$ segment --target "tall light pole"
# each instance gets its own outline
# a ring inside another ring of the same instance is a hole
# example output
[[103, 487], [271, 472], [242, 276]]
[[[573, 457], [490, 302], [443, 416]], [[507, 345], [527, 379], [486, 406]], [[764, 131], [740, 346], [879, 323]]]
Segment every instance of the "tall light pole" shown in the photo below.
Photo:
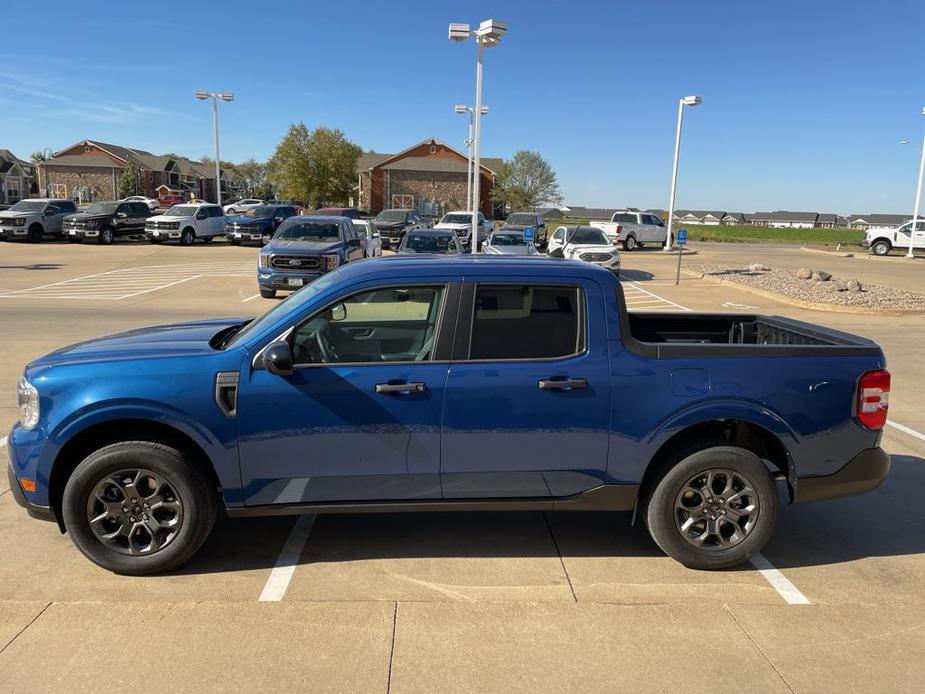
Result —
[[216, 192], [217, 204], [221, 205], [222, 201], [221, 192], [221, 182], [219, 136], [218, 109], [217, 104], [219, 100], [230, 102], [234, 100], [234, 95], [230, 92], [219, 92], [213, 93], [200, 90], [195, 93], [196, 98], [201, 100], [211, 99], [213, 108], [214, 134], [215, 154]]
[[670, 252], [672, 248], [673, 222], [678, 170], [684, 107], [689, 106], [693, 107], [701, 104], [702, 100], [700, 96], [687, 96], [679, 100], [675, 147], [669, 209], [667, 234], [663, 250]]
[[50, 179], [50, 174], [47, 161], [52, 158], [54, 153], [51, 148], [44, 148], [42, 151], [44, 165], [46, 189], [46, 197], [50, 198], [53, 197]]
[[507, 22], [489, 19], [480, 23], [478, 29], [472, 30], [469, 24], [452, 22], [449, 26], [449, 39], [455, 41], [465, 41], [474, 36], [477, 46], [476, 93], [474, 112], [473, 160], [472, 171], [472, 219], [470, 232], [471, 250], [473, 254], [478, 253], [478, 215], [480, 203], [480, 147], [482, 103], [483, 48], [497, 46], [507, 31]]
[[[914, 258], [914, 251], [915, 235], [919, 222], [919, 217], [920, 205], [923, 182], [923, 174], [925, 174], [925, 136], [923, 136], [923, 142], [916, 191], [909, 247], [906, 258]], [[925, 116], [925, 106], [922, 110], [922, 115]]]
[[[457, 104], [454, 109], [457, 114], [467, 113], [469, 117], [468, 120], [468, 136], [466, 141], [467, 153], [467, 210], [472, 211], [472, 199], [471, 195], [472, 187], [472, 168], [473, 130], [473, 118], [474, 108], [469, 106]], [[482, 115], [488, 114], [489, 109], [487, 106], [483, 106], [481, 110]]]

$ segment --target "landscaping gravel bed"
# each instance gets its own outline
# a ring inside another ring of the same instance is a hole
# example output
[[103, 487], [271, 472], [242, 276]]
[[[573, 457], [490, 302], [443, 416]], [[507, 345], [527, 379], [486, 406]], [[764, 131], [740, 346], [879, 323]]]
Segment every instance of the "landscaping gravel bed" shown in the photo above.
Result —
[[[908, 311], [915, 310], [925, 310], [925, 294], [913, 291], [880, 285], [860, 283], [856, 278], [833, 276], [819, 268], [803, 268], [798, 271], [774, 269], [758, 263], [747, 266], [688, 264], [685, 269], [711, 278], [753, 287], [802, 301], [871, 310], [883, 309]], [[807, 279], [800, 278], [809, 275]]]

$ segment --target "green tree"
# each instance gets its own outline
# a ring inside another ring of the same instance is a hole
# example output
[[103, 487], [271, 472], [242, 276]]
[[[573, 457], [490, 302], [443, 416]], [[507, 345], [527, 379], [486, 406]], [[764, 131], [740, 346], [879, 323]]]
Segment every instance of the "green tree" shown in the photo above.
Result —
[[505, 162], [496, 179], [493, 195], [495, 201], [505, 203], [513, 210], [532, 210], [542, 203], [557, 204], [562, 202], [563, 196], [558, 184], [556, 175], [549, 163], [537, 151], [521, 150], [515, 153], [511, 160]]
[[136, 161], [130, 159], [123, 170], [118, 181], [118, 194], [121, 199], [133, 195], [139, 195], [142, 186], [143, 174], [141, 167]]
[[242, 192], [245, 197], [258, 197], [264, 199], [270, 199], [274, 197], [272, 186], [270, 186], [267, 177], [267, 165], [252, 158], [236, 165], [236, 170], [242, 184]]
[[302, 123], [292, 124], [267, 164], [267, 178], [281, 197], [305, 202], [315, 207], [321, 205], [346, 203], [354, 188], [356, 177], [356, 162], [362, 150], [359, 146], [348, 140], [341, 130], [321, 127], [311, 131]]

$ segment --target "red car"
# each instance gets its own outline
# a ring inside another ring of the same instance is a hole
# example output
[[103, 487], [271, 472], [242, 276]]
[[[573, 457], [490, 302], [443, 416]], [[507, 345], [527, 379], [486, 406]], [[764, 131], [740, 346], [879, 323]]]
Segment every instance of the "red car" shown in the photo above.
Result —
[[161, 207], [169, 207], [173, 205], [178, 204], [185, 203], [186, 199], [182, 195], [172, 194], [168, 194], [158, 198], [158, 201]]

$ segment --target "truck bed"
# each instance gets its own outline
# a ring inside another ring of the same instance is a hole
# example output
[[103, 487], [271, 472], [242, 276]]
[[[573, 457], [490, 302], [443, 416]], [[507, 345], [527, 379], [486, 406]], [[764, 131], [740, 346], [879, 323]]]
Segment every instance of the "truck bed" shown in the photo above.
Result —
[[765, 316], [753, 314], [644, 313], [624, 312], [622, 322], [624, 342], [630, 350], [652, 357], [779, 355], [809, 356], [825, 354], [880, 355], [881, 349], [869, 339], [779, 316]]

